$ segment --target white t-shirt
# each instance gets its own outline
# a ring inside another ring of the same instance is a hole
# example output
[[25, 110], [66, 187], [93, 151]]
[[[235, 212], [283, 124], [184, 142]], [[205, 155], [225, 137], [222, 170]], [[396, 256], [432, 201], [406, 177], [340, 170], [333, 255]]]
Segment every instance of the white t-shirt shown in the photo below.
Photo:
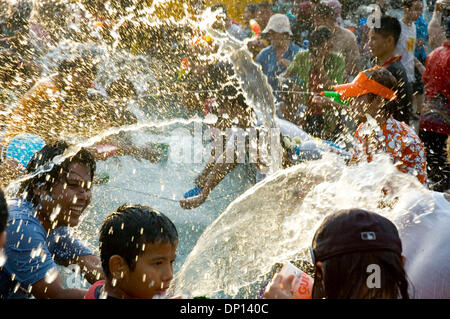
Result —
[[411, 26], [407, 26], [402, 20], [400, 20], [401, 30], [401, 34], [396, 48], [395, 55], [402, 56], [401, 62], [405, 67], [408, 79], [412, 84], [415, 80], [414, 73], [414, 55], [416, 39], [416, 27], [413, 22]]
[[433, 192], [429, 193], [411, 197], [411, 199], [401, 204], [403, 210], [409, 212], [397, 218], [395, 222], [398, 228], [403, 248], [403, 253], [406, 258], [405, 269], [410, 282], [410, 297], [416, 299], [446, 299], [450, 298], [450, 251], [449, 247], [450, 239], [450, 202], [446, 200], [443, 193]]

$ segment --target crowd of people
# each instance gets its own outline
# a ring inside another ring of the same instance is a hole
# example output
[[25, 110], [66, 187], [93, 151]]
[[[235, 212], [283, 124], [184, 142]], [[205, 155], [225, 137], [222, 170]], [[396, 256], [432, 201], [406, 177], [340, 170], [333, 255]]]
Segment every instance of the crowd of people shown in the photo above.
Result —
[[[310, 298], [449, 298], [450, 293], [448, 285], [450, 258], [447, 252], [437, 254], [438, 264], [420, 259], [420, 254], [429, 254], [448, 239], [448, 232], [442, 231], [450, 222], [450, 162], [448, 137], [450, 133], [450, 52], [450, 4], [449, 0], [427, 1], [428, 15], [421, 0], [383, 1], [364, 1], [366, 11], [355, 17], [355, 1], [340, 2], [336, 0], [310, 1], [287, 1], [268, 1], [247, 5], [241, 17], [229, 17], [226, 3], [209, 7], [210, 13], [217, 15], [212, 30], [235, 40], [251, 53], [254, 62], [265, 76], [276, 104], [276, 120], [309, 136], [350, 149], [349, 165], [372, 161], [377, 154], [387, 153], [400, 172], [415, 177], [429, 192], [435, 205], [422, 216], [424, 223], [414, 223], [399, 232], [393, 222], [362, 207], [330, 213], [317, 230], [311, 248], [315, 284]], [[99, 236], [99, 256], [71, 234], [70, 228], [78, 225], [80, 217], [90, 202], [97, 161], [107, 157], [99, 147], [84, 148], [58, 162], [71, 146], [60, 137], [90, 138], [111, 127], [138, 123], [137, 116], [122, 105], [138, 95], [132, 82], [120, 77], [103, 89], [95, 82], [97, 66], [91, 54], [62, 60], [52, 74], [45, 75], [37, 59], [62, 37], [81, 38], [84, 31], [72, 29], [57, 19], [50, 21], [56, 33], [45, 32], [43, 18], [57, 15], [60, 6], [44, 0], [35, 9], [30, 2], [21, 0], [0, 13], [0, 107], [1, 148], [0, 179], [2, 188], [19, 176], [28, 176], [6, 204], [4, 193], [0, 193], [0, 251], [7, 259], [0, 267], [0, 298], [100, 299], [151, 298], [164, 296], [171, 283], [178, 242], [177, 229], [170, 219], [156, 209], [139, 205], [121, 206], [104, 220]], [[212, 140], [220, 140], [232, 129], [257, 130], [256, 140], [263, 135], [261, 120], [249, 103], [231, 64], [216, 58], [220, 47], [213, 37], [188, 27], [186, 32], [192, 36], [186, 44], [174, 36], [166, 43], [158, 43], [159, 48], [165, 45], [178, 48], [172, 53], [181, 67], [174, 72], [172, 86], [186, 89], [180, 100], [199, 113], [217, 115]], [[183, 209], [193, 209], [205, 202], [213, 189], [241, 162], [238, 158], [250, 158], [247, 139], [244, 154], [237, 150], [233, 136], [227, 143], [214, 144], [208, 163], [180, 204]], [[162, 153], [150, 143], [140, 148], [133, 146], [125, 133], [106, 138], [101, 142], [114, 148], [113, 155], [131, 155], [157, 163]], [[12, 141], [24, 134], [33, 134], [42, 138], [45, 144], [34, 152], [25, 167], [5, 156]], [[91, 286], [89, 290], [65, 287], [56, 265], [78, 264]], [[265, 289], [264, 298], [293, 298], [293, 276], [287, 277], [277, 274]], [[164, 56], [149, 43], [132, 40], [135, 35], [123, 26], [117, 32], [130, 41], [128, 49]], [[383, 274], [380, 287], [366, 286], [367, 265], [378, 264]], [[286, 134], [281, 128], [282, 166], [287, 167], [299, 163], [291, 155], [295, 148], [283, 142]], [[86, 8], [92, 10], [104, 35], [111, 20], [99, 15], [103, 2], [87, 1]], [[441, 277], [424, 281], [421, 275], [429, 268]], [[263, 162], [257, 161], [259, 180], [264, 179]], [[170, 28], [154, 37], [161, 39], [172, 33]], [[419, 251], [414, 249], [418, 242], [431, 243]], [[38, 19], [31, 20], [32, 10], [39, 10]], [[334, 100], [327, 97], [325, 92], [333, 92]], [[127, 12], [123, 6], [115, 14]]]

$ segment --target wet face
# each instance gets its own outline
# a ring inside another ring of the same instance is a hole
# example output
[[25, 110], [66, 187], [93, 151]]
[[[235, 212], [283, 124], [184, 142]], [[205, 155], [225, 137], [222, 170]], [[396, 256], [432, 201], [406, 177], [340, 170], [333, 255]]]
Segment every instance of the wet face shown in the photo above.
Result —
[[50, 221], [58, 226], [65, 226], [74, 227], [78, 225], [80, 216], [89, 204], [91, 200], [91, 189], [92, 178], [90, 170], [88, 167], [78, 163], [74, 163], [69, 166], [68, 172], [63, 172], [59, 180], [54, 185], [50, 192], [44, 191], [38, 191], [41, 198], [41, 202], [42, 210], [46, 212], [50, 217]]
[[145, 244], [145, 251], [139, 256], [134, 270], [127, 270], [120, 284], [125, 293], [131, 298], [146, 299], [150, 299], [158, 295], [163, 296], [170, 285], [173, 275], [173, 267], [176, 257], [176, 251], [178, 242], [173, 243], [149, 243]]
[[374, 31], [374, 29], [370, 29], [369, 34], [369, 40], [368, 44], [371, 52], [373, 56], [379, 58], [384, 56], [387, 50], [391, 49], [394, 44], [394, 40], [392, 36], [385, 37], [381, 34]]
[[421, 1], [415, 1], [410, 8], [404, 8], [404, 16], [405, 20], [413, 22], [417, 21], [423, 11], [423, 2]]
[[277, 49], [278, 48], [286, 48], [289, 44], [289, 34], [287, 33], [280, 33], [272, 31], [271, 30], [268, 34], [268, 37], [272, 46]]

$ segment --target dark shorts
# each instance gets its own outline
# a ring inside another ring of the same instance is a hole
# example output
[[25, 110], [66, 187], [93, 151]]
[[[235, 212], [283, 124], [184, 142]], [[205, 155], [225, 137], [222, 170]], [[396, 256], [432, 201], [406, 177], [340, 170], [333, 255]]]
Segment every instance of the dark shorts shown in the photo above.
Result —
[[421, 95], [425, 93], [424, 86], [424, 84], [422, 80], [422, 76], [419, 71], [415, 67], [415, 80], [413, 84], [412, 83], [413, 90], [413, 94], [418, 95], [416, 94]]

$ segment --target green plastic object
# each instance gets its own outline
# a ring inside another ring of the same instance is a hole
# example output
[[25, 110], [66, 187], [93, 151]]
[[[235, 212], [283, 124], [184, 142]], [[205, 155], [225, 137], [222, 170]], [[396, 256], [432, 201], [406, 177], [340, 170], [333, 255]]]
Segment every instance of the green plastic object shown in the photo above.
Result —
[[325, 97], [331, 98], [336, 102], [340, 104], [348, 106], [349, 104], [348, 102], [344, 101], [341, 100], [341, 96], [340, 93], [333, 91], [324, 91], [320, 93], [322, 94], [321, 95]]

